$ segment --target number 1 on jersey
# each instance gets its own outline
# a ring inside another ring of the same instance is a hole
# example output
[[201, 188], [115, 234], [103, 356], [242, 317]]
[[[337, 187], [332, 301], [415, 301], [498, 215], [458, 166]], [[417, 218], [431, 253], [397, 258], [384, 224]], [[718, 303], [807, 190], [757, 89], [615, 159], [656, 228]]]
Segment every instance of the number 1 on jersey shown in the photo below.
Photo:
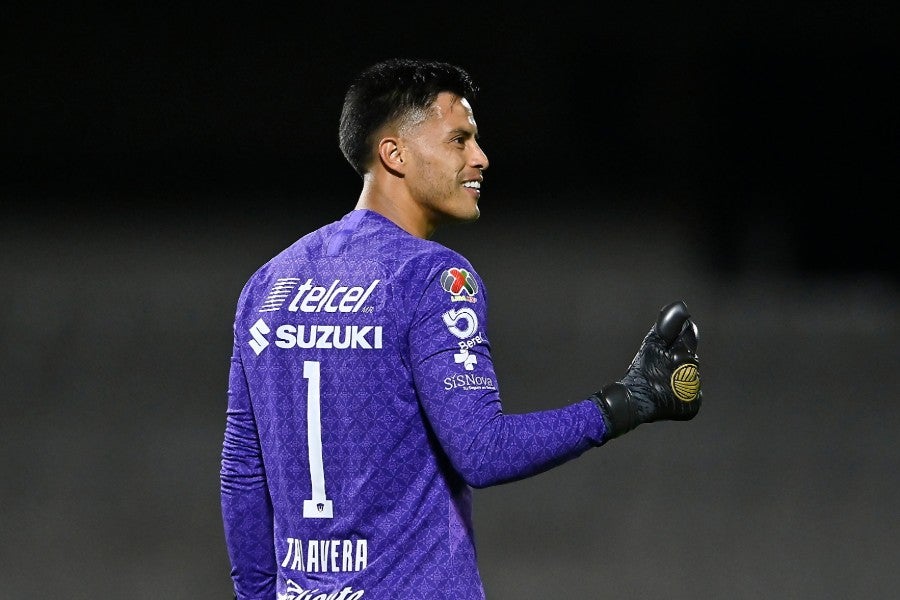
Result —
[[309, 462], [311, 482], [312, 498], [303, 502], [303, 518], [333, 518], [332, 501], [327, 499], [325, 488], [324, 471], [322, 453], [321, 422], [320, 391], [321, 387], [320, 374], [320, 363], [316, 361], [304, 361], [303, 370], [303, 376], [307, 381], [307, 431]]

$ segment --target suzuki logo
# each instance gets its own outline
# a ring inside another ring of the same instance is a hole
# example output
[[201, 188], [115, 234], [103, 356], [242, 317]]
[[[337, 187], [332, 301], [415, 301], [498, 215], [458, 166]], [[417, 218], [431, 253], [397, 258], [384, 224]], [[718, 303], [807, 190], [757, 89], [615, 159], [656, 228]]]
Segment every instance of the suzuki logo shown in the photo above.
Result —
[[266, 339], [265, 335], [271, 332], [271, 330], [261, 317], [249, 330], [250, 334], [254, 338], [248, 342], [251, 347], [255, 352], [257, 356], [269, 345], [269, 341]]

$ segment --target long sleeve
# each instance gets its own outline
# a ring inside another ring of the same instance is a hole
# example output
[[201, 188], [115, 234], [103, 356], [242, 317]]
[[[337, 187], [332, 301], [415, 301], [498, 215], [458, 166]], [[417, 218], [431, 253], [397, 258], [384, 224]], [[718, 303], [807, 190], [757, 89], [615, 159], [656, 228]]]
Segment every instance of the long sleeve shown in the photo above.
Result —
[[222, 455], [220, 478], [221, 504], [227, 549], [231, 560], [235, 593], [238, 600], [274, 600], [276, 596], [276, 561], [273, 542], [273, 511], [266, 482], [261, 450], [250, 399], [248, 386], [237, 344], [235, 344], [230, 365], [227, 416]]
[[470, 265], [462, 263], [458, 265], [446, 265], [424, 290], [409, 336], [413, 371], [420, 402], [441, 445], [454, 467], [471, 487], [482, 487], [529, 477], [568, 461], [603, 443], [605, 432], [601, 413], [591, 400], [584, 400], [559, 408], [522, 414], [505, 414], [493, 365], [487, 331], [487, 300], [484, 286]]

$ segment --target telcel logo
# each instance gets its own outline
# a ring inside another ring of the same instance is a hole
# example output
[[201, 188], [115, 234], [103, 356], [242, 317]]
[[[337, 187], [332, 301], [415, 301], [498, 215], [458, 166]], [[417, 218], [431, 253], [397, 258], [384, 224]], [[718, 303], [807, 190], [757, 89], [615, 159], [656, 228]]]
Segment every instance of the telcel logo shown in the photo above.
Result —
[[300, 311], [308, 313], [323, 312], [330, 312], [353, 313], [358, 312], [380, 281], [376, 279], [366, 288], [359, 286], [342, 286], [340, 279], [335, 279], [329, 287], [313, 285], [313, 280], [310, 278], [298, 288], [293, 299], [288, 306], [288, 310], [292, 312]]

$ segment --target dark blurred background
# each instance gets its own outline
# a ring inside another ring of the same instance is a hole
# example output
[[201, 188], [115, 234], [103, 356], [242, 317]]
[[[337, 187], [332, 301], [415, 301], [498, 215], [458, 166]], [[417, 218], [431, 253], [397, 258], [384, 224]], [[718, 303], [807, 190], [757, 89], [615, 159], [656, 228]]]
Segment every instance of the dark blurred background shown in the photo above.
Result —
[[482, 88], [473, 105], [489, 159], [478, 224], [445, 228], [436, 239], [467, 254], [490, 288], [494, 357], [507, 412], [549, 408], [579, 399], [622, 374], [660, 306], [683, 297], [700, 325], [705, 406], [694, 422], [651, 424], [540, 477], [474, 492], [477, 541], [490, 600], [561, 598], [894, 598], [899, 587], [900, 452], [900, 288], [893, 210], [898, 195], [898, 98], [892, 90], [900, 72], [900, 12], [890, 3], [792, 2], [784, 3], [643, 3], [494, 8], [480, 5], [296, 7], [283, 13], [270, 6], [8, 6], [2, 10], [2, 159], [0, 243], [0, 579], [0, 598], [230, 599], [230, 583], [219, 511], [218, 476], [233, 309], [243, 283], [260, 264], [301, 235], [353, 208], [361, 182], [339, 154], [336, 130], [343, 92], [354, 74], [377, 59], [402, 55], [452, 60], [470, 69]]

